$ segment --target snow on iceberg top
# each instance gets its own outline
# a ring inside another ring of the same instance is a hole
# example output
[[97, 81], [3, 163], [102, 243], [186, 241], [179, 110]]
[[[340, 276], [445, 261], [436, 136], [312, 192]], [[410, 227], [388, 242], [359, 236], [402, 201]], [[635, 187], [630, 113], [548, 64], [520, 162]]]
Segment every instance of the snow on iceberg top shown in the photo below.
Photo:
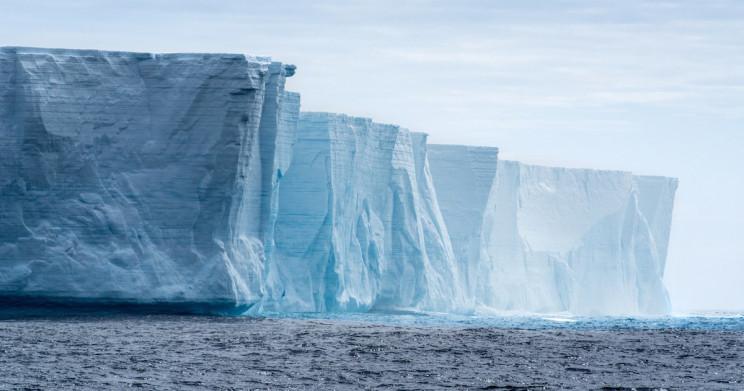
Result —
[[363, 127], [377, 127], [376, 131], [389, 132], [393, 134], [400, 132], [407, 132], [413, 134], [428, 136], [426, 133], [418, 132], [412, 132], [408, 129], [395, 124], [377, 122], [371, 118], [354, 116], [340, 113], [324, 112], [307, 112], [303, 111], [300, 118], [304, 121], [309, 121], [313, 122], [343, 125], [347, 125]]
[[[259, 64], [262, 69], [273, 63], [280, 64], [268, 56], [253, 56], [236, 53], [212, 53], [190, 52], [160, 53], [121, 51], [115, 51], [92, 49], [41, 48], [33, 47], [11, 46], [0, 46], [0, 54], [8, 53], [26, 55], [48, 55], [54, 57], [116, 57], [120, 58], [127, 57], [142, 60], [154, 59], [155, 60], [186, 60], [195, 61], [209, 59], [241, 60], [251, 63]], [[283, 64], [285, 77], [291, 77], [296, 71], [296, 66], [289, 64]]]
[[519, 161], [509, 160], [499, 160], [499, 163], [519, 165], [522, 168], [530, 170], [550, 170], [556, 172], [566, 172], [581, 173], [586, 175], [605, 174], [629, 175], [637, 179], [642, 178], [649, 180], [668, 180], [678, 184], [678, 179], [679, 178], [659, 175], [642, 175], [636, 174], [630, 171], [622, 170], [602, 169], [575, 167], [567, 167], [548, 165], [527, 163]]
[[437, 150], [442, 152], [449, 151], [461, 151], [459, 152], [468, 151], [484, 153], [491, 153], [497, 156], [499, 151], [499, 147], [487, 146], [480, 146], [457, 144], [430, 144], [429, 149], [433, 150]]
[[198, 59], [206, 57], [235, 58], [244, 58], [248, 61], [266, 63], [272, 63], [271, 57], [265, 56], [247, 56], [243, 54], [233, 53], [202, 53], [196, 52], [156, 53], [144, 52], [122, 51], [115, 51], [92, 49], [41, 48], [33, 47], [8, 46], [1, 46], [0, 51], [21, 54], [42, 54], [66, 56], [115, 56], [119, 57], [128, 56], [139, 58], [169, 58]]

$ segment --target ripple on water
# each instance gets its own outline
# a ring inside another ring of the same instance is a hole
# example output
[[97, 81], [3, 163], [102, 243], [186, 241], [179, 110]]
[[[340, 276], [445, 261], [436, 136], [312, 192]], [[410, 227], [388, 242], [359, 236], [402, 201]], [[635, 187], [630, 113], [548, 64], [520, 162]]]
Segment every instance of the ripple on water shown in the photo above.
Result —
[[384, 388], [413, 389], [446, 387], [460, 389], [655, 387], [694, 389], [742, 389], [744, 378], [741, 368], [744, 361], [744, 330], [741, 318], [644, 319], [640, 320], [571, 318], [571, 322], [544, 318], [479, 319], [466, 317], [450, 318], [408, 315], [401, 317], [366, 315], [320, 317], [316, 315], [269, 318], [231, 318], [127, 315], [38, 318], [0, 321], [0, 388], [40, 388], [117, 389], [135, 387], [148, 389], [287, 388], [326, 389]]

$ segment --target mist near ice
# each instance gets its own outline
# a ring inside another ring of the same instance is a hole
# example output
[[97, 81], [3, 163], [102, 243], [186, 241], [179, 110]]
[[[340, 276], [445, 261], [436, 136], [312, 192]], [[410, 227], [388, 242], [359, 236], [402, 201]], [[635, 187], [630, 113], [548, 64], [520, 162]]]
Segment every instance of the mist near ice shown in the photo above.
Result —
[[626, 170], [646, 174], [680, 177], [671, 242], [665, 278], [676, 311], [744, 308], [744, 248], [739, 231], [744, 215], [744, 176], [740, 173], [744, 162], [744, 68], [744, 4], [733, 0], [699, 2], [687, 1], [601, 3], [586, 1], [408, 1], [402, 5], [391, 0], [284, 2], [228, 1], [94, 1], [10, 0], [0, 3], [0, 36], [6, 45], [170, 52], [194, 51], [263, 54], [300, 66], [288, 88], [303, 92], [303, 110], [335, 111], [364, 116], [430, 133], [432, 143], [459, 143], [499, 146], [503, 158], [541, 164]]

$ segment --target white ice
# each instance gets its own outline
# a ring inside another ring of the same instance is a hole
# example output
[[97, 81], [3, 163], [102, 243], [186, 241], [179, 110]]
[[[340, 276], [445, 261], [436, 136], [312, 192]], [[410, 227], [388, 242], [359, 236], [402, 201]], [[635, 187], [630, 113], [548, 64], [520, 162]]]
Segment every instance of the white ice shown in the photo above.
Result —
[[300, 113], [300, 95], [284, 90], [285, 81], [296, 69], [264, 58], [230, 54], [163, 54], [0, 47], [0, 297], [42, 297], [74, 300], [149, 303], [198, 303], [254, 311], [434, 311], [468, 313], [475, 310], [586, 314], [668, 314], [670, 302], [663, 281], [677, 180], [663, 177], [639, 177], [627, 172], [551, 168], [499, 161], [497, 148], [427, 145], [427, 135], [366, 119], [327, 113]]

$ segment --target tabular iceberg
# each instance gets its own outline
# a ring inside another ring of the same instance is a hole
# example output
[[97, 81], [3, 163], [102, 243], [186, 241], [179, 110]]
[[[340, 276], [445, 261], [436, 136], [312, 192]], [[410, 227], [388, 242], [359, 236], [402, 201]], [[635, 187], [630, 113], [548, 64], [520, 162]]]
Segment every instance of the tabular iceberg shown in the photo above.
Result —
[[[532, 312], [565, 312], [590, 315], [625, 314], [664, 314], [670, 311], [669, 299], [662, 282], [668, 241], [676, 179], [660, 177], [638, 177], [626, 172], [573, 169], [535, 166], [501, 160], [496, 168], [495, 156], [490, 159], [491, 170], [483, 170], [479, 158], [484, 153], [476, 149], [453, 146], [431, 146], [432, 167], [440, 203], [454, 242], [469, 245], [465, 259], [470, 269], [476, 271], [474, 295], [481, 310]], [[479, 183], [465, 188], [453, 185], [452, 176], [457, 166], [462, 174], [459, 180]], [[490, 188], [485, 202], [484, 192], [472, 190]], [[476, 246], [481, 254], [473, 253]]]
[[267, 279], [278, 284], [264, 306], [275, 310], [306, 311], [352, 311], [377, 309], [452, 309], [457, 307], [462, 294], [458, 288], [459, 278], [448, 236], [435, 198], [426, 160], [426, 137], [392, 125], [377, 124], [368, 119], [328, 113], [302, 113], [290, 165], [281, 179], [278, 194], [278, 210], [271, 253], [276, 275]]
[[296, 68], [266, 58], [229, 54], [158, 54], [51, 49], [0, 48], [0, 303], [34, 300], [61, 303], [126, 303], [163, 305], [191, 312], [424, 310], [466, 313], [479, 309], [489, 311], [572, 312], [579, 314], [656, 314], [669, 312], [669, 300], [662, 282], [677, 180], [663, 177], [641, 177], [622, 172], [549, 168], [499, 161], [497, 148], [427, 145], [427, 135], [366, 119], [327, 113], [300, 113], [300, 95], [285, 90], [285, 80]]
[[7, 296], [173, 303], [190, 302], [241, 308], [255, 303], [263, 293], [262, 221], [262, 199], [268, 197], [273, 167], [265, 167], [275, 154], [265, 151], [275, 135], [258, 130], [272, 127], [282, 97], [286, 67], [269, 59], [227, 54], [159, 54], [19, 48], [1, 48], [0, 53], [0, 295]]

